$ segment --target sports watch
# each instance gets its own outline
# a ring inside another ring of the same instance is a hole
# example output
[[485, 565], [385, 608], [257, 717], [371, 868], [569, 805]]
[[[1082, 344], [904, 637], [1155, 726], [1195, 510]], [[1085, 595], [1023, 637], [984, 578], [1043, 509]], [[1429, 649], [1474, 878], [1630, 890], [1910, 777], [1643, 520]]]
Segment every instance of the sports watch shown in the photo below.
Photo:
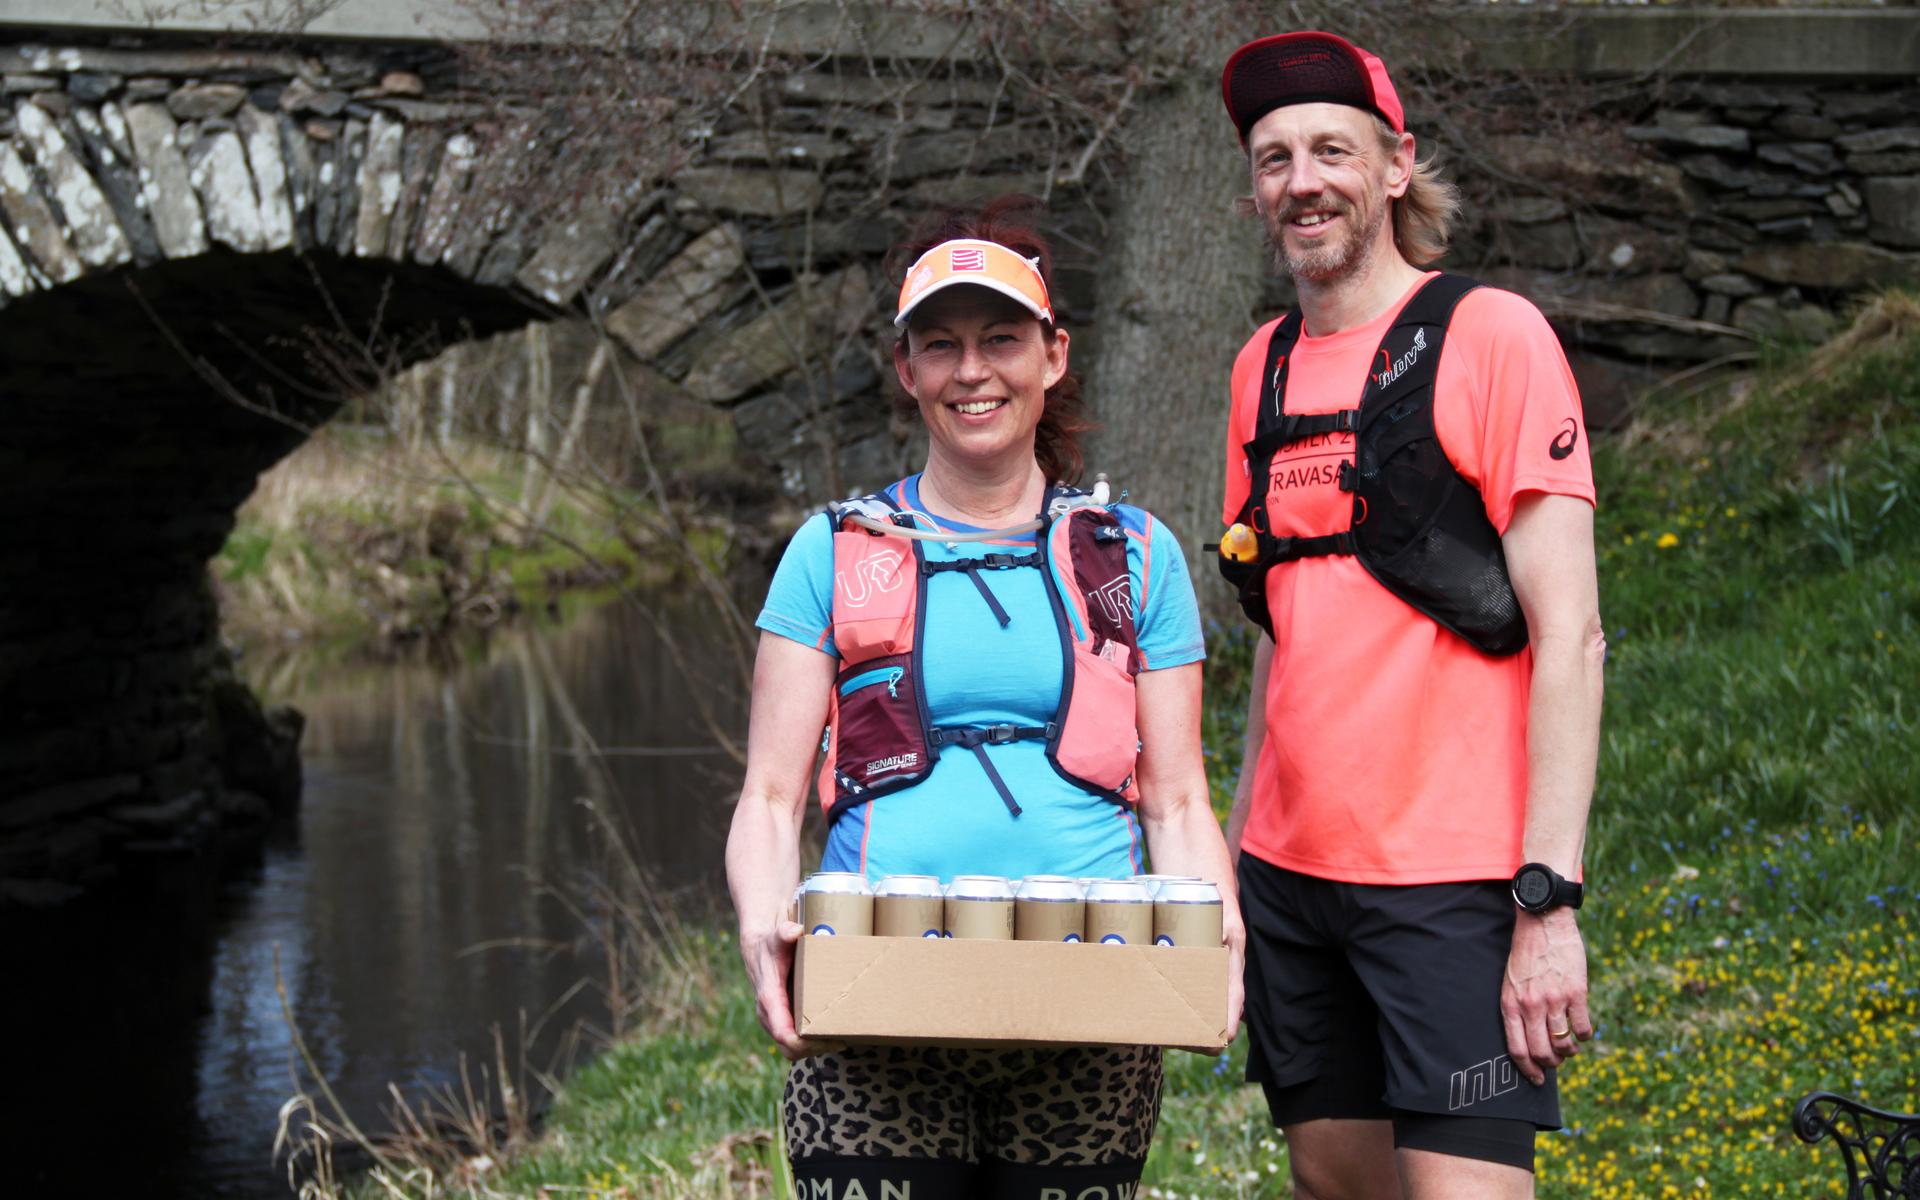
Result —
[[1539, 863], [1527, 863], [1517, 870], [1511, 881], [1511, 891], [1515, 903], [1526, 912], [1539, 915], [1557, 907], [1564, 906], [1578, 910], [1582, 905], [1583, 885], [1567, 880], [1547, 865]]

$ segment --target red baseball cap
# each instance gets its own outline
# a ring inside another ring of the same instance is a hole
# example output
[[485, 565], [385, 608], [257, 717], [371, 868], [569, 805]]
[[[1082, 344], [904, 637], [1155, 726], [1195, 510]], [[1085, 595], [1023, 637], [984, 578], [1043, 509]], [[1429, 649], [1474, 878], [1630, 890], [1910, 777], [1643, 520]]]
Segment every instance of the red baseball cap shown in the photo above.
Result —
[[1381, 59], [1336, 35], [1315, 30], [1269, 36], [1244, 44], [1229, 57], [1222, 73], [1222, 97], [1244, 145], [1252, 125], [1272, 110], [1297, 103], [1326, 102], [1363, 108], [1383, 118], [1397, 132], [1404, 132], [1404, 110]]

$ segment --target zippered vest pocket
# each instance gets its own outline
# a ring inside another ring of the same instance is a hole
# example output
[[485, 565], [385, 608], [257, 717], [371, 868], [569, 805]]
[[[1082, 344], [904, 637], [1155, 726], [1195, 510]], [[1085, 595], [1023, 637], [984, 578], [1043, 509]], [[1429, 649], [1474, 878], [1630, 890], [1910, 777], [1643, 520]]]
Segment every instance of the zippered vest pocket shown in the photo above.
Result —
[[843, 669], [836, 680], [838, 714], [834, 741], [837, 782], [842, 793], [855, 795], [919, 780], [931, 766], [931, 755], [921, 727], [916, 681], [910, 673], [910, 655], [902, 654], [869, 659]]

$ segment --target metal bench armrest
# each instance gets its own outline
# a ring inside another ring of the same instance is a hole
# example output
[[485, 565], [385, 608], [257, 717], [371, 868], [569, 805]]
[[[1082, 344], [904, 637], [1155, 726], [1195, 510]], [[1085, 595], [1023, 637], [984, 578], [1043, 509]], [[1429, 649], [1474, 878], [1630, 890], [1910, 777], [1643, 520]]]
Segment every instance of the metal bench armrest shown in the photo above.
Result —
[[1793, 1111], [1792, 1126], [1797, 1137], [1811, 1145], [1830, 1137], [1840, 1148], [1848, 1179], [1847, 1200], [1920, 1200], [1920, 1115], [1884, 1111], [1830, 1092], [1812, 1092], [1801, 1099]]

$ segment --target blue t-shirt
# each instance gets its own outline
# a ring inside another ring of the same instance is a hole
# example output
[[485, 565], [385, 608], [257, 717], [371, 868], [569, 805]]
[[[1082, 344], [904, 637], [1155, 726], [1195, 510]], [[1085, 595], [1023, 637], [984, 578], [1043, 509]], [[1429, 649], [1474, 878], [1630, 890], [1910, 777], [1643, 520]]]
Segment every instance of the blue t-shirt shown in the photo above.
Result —
[[[925, 781], [845, 811], [831, 826], [820, 870], [865, 872], [872, 879], [895, 873], [933, 874], [945, 880], [956, 874], [1123, 876], [1139, 872], [1145, 853], [1135, 818], [1110, 801], [1067, 782], [1046, 761], [1044, 741], [1028, 740], [985, 747], [1023, 812], [1016, 818], [1005, 805], [972, 752], [954, 746], [942, 751]], [[928, 578], [922, 654], [929, 717], [935, 726], [1043, 725], [1057, 715], [1063, 675], [1061, 640], [1041, 568], [978, 571], [1012, 620], [1003, 628], [965, 571], [937, 572]], [[1126, 531], [1137, 640], [1147, 670], [1175, 667], [1205, 658], [1196, 600], [1180, 546], [1168, 528], [1139, 508], [1120, 504], [1113, 510]], [[757, 627], [835, 655], [831, 617], [834, 560], [830, 520], [823, 512], [804, 523], [783, 554]], [[920, 542], [928, 562], [976, 557], [1036, 543], [1029, 534], [999, 542]], [[917, 474], [886, 489], [900, 507], [921, 513]], [[970, 533], [974, 527], [928, 519], [921, 526]]]

